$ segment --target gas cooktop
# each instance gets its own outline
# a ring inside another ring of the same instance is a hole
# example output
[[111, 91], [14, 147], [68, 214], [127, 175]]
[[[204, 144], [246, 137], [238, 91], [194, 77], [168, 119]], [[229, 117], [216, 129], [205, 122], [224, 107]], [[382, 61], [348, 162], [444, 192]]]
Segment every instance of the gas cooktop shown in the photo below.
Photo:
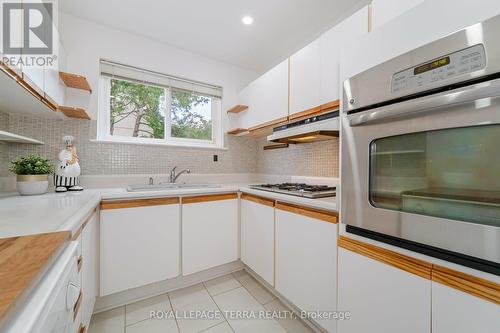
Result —
[[260, 190], [291, 195], [309, 198], [316, 198], [331, 197], [336, 196], [336, 187], [333, 187], [325, 185], [310, 185], [303, 183], [283, 183], [279, 184], [269, 184], [253, 185], [249, 188]]

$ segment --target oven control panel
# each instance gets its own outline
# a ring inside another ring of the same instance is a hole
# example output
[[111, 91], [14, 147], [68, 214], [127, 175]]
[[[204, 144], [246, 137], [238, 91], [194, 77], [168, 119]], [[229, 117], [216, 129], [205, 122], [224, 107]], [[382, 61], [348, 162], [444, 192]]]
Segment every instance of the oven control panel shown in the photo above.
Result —
[[484, 46], [480, 44], [453, 53], [417, 66], [399, 72], [393, 75], [391, 83], [391, 89], [392, 93], [400, 93], [412, 89], [422, 87], [435, 82], [453, 78], [460, 75], [474, 72], [485, 68], [486, 64], [486, 56]]

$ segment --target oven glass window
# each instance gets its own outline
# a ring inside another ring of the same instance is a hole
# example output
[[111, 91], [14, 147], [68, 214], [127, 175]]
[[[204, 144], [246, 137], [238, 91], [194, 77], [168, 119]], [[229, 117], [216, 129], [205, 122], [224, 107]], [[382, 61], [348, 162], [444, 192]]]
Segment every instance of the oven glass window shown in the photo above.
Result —
[[370, 202], [375, 207], [495, 226], [500, 226], [500, 125], [488, 125], [471, 127], [447, 129], [408, 134], [377, 139], [370, 144]]

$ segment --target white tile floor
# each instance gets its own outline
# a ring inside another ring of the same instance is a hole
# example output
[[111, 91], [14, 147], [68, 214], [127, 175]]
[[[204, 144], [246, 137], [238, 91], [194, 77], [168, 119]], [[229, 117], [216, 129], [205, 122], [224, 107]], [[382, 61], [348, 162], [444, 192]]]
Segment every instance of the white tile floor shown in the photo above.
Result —
[[[286, 307], [245, 271], [241, 271], [227, 275], [186, 288], [94, 315], [90, 324], [89, 333], [192, 333], [201, 332], [205, 333], [276, 332], [308, 333], [312, 332], [302, 322], [295, 318], [275, 319], [245, 318], [234, 318], [229, 311], [251, 311], [256, 314], [260, 311], [289, 311]], [[172, 309], [177, 313], [178, 318], [157, 319], [151, 318], [151, 311], [159, 311], [169, 314]], [[195, 316], [196, 310], [205, 315], [218, 313], [220, 315], [207, 318], [181, 318], [186, 314]]]

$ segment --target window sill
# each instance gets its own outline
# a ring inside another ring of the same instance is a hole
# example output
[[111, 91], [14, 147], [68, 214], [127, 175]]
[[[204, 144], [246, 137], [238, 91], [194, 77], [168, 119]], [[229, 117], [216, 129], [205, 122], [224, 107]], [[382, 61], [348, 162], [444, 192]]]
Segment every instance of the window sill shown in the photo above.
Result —
[[229, 149], [225, 147], [220, 147], [210, 144], [175, 143], [159, 142], [136, 142], [123, 140], [101, 139], [91, 139], [90, 142], [96, 143], [117, 144], [134, 145], [149, 146], [170, 147], [177, 148], [196, 149], [219, 150], [227, 151]]

